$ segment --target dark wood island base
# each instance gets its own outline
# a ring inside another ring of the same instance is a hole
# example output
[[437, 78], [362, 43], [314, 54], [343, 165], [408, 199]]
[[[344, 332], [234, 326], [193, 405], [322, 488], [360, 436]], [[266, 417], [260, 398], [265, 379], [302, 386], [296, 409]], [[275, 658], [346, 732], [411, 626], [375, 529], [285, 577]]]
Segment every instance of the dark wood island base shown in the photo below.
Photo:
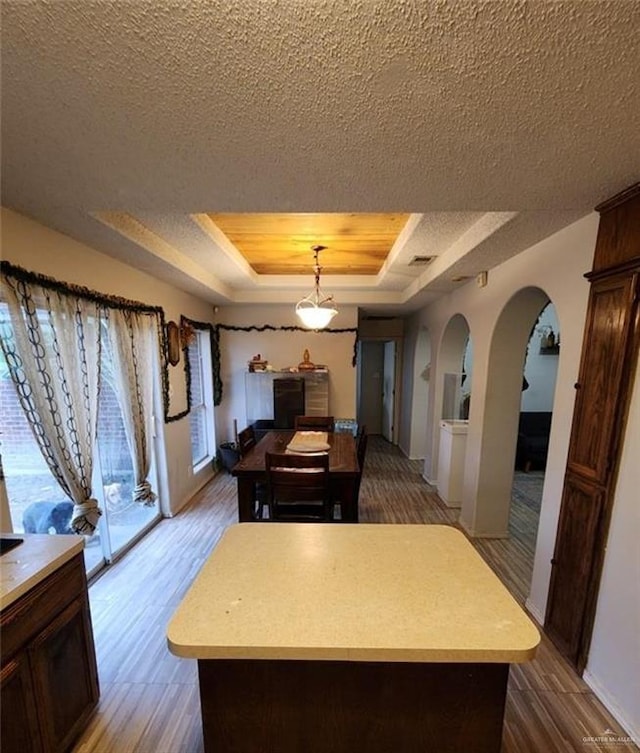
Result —
[[499, 753], [500, 749], [509, 664], [419, 663], [276, 660], [231, 660], [198, 660], [205, 753], [356, 753]]

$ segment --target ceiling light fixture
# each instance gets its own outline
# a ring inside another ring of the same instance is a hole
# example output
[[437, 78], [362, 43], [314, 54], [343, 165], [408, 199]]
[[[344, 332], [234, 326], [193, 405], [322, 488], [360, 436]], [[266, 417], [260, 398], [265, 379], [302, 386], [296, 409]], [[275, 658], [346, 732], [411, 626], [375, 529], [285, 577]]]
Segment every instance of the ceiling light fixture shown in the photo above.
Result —
[[320, 275], [321, 269], [318, 258], [320, 251], [327, 247], [316, 245], [311, 247], [314, 252], [314, 262], [315, 282], [314, 289], [311, 293], [296, 304], [295, 310], [303, 325], [308, 329], [319, 330], [327, 327], [333, 317], [338, 313], [337, 309], [333, 303], [333, 296], [324, 296], [320, 288]]

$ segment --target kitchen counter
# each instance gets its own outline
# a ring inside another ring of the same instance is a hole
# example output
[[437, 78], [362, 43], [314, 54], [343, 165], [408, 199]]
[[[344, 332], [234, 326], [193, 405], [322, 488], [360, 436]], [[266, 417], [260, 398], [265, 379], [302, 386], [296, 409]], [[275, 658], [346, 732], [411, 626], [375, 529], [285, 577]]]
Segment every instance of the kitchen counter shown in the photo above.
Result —
[[0, 557], [0, 609], [4, 609], [83, 550], [84, 546], [84, 537], [73, 535], [25, 534], [2, 534], [2, 538], [23, 538], [23, 543]]
[[[509, 664], [533, 659], [540, 637], [537, 629], [461, 532], [449, 526], [423, 525], [239, 524], [228, 529], [197, 577], [171, 621], [167, 632], [170, 651], [179, 656], [198, 659], [205, 751], [249, 753], [259, 740], [264, 750], [346, 753], [350, 751], [426, 750], [489, 753], [499, 752]], [[434, 749], [425, 742], [438, 740]]]

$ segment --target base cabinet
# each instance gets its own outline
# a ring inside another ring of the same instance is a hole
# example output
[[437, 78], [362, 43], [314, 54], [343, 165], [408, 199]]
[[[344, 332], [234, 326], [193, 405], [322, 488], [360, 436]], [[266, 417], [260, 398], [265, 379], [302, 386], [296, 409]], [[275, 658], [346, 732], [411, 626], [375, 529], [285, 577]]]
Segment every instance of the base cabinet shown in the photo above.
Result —
[[3, 753], [62, 753], [68, 749], [81, 731], [97, 704], [99, 693], [95, 654], [82, 557], [81, 554], [2, 612], [0, 624], [3, 632], [1, 688], [1, 735]]
[[7, 664], [3, 664], [1, 678], [1, 707], [0, 712], [2, 719], [0, 738], [3, 751], [21, 751], [25, 753], [39, 753], [43, 750], [35, 704], [33, 703], [34, 695], [28, 656], [26, 652], [22, 652]]

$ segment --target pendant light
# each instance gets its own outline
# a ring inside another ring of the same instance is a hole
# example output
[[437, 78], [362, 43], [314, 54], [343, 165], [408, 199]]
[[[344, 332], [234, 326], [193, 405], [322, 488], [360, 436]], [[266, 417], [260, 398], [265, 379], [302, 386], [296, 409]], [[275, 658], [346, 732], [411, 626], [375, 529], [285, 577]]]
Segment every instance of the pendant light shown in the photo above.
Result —
[[338, 313], [337, 309], [333, 303], [333, 296], [324, 296], [320, 288], [320, 275], [321, 269], [318, 258], [320, 251], [327, 247], [316, 245], [311, 248], [314, 253], [314, 264], [315, 282], [314, 289], [311, 293], [296, 304], [296, 313], [305, 328], [316, 330], [320, 330], [326, 328], [333, 317]]

